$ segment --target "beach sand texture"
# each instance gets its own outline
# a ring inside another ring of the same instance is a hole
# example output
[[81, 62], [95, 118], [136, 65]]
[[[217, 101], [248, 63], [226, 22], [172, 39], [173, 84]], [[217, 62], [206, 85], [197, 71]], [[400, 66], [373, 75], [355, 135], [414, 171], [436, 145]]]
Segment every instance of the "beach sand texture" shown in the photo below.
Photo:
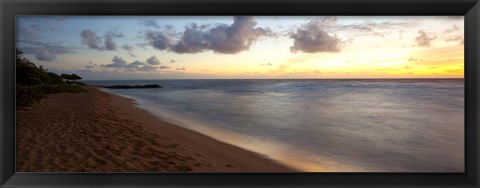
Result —
[[88, 92], [82, 93], [69, 93], [51, 94], [46, 98], [30, 107], [17, 110], [16, 141], [17, 172], [291, 172], [295, 170], [258, 154], [243, 149], [214, 139], [199, 133], [165, 122], [153, 115], [136, 107], [133, 101], [122, 97], [105, 93], [94, 87], [88, 87]]

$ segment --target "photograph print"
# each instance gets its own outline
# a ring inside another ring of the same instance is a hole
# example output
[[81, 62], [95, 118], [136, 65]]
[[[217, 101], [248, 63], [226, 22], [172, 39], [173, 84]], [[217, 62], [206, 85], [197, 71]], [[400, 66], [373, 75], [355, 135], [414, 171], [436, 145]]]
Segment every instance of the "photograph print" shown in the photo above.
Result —
[[465, 172], [464, 149], [464, 16], [57, 16], [16, 16], [16, 172], [129, 172], [170, 173], [295, 172], [396, 172], [461, 173]]

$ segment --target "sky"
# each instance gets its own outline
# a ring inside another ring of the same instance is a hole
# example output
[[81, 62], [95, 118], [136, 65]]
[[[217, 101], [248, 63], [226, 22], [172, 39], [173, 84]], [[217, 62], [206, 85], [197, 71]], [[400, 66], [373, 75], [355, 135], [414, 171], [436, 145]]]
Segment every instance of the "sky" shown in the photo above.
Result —
[[16, 47], [24, 52], [25, 57], [55, 73], [78, 74], [86, 80], [151, 79], [282, 79], [293, 78], [297, 79], [368, 78], [464, 78], [464, 16], [272, 16], [18, 16], [16, 20]]

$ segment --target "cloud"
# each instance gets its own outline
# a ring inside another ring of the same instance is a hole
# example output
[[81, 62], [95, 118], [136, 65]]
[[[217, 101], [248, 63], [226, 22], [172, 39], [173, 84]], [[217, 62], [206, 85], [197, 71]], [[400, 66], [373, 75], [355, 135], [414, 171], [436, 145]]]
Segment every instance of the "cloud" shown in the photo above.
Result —
[[89, 48], [93, 49], [97, 49], [99, 48], [98, 44], [100, 41], [101, 40], [97, 37], [96, 36], [95, 32], [92, 31], [87, 29], [88, 30], [83, 30], [80, 35], [82, 38], [82, 43], [87, 45]]
[[456, 41], [458, 41], [460, 45], [461, 44], [464, 44], [464, 39], [463, 35], [456, 35], [458, 36], [453, 36], [446, 39], [447, 42]]
[[16, 31], [17, 37], [18, 40], [27, 41], [35, 41], [39, 39], [37, 32], [34, 32], [24, 27], [18, 27]]
[[132, 57], [136, 57], [136, 55], [132, 53], [132, 52], [134, 48], [134, 47], [127, 44], [125, 44], [121, 46], [122, 48], [123, 49], [129, 52], [127, 53]]
[[159, 67], [157, 67], [150, 65], [144, 65], [143, 67], [136, 69], [139, 71], [149, 72], [153, 72]]
[[62, 46], [49, 42], [41, 42], [37, 32], [33, 32], [26, 28], [22, 27], [18, 27], [17, 32], [17, 48], [21, 49], [25, 54], [33, 54], [37, 60], [44, 61], [52, 61], [57, 59], [57, 55], [70, 53], [74, 53], [74, 47], [68, 47]]
[[321, 18], [323, 19], [318, 20], [319, 24], [326, 26], [332, 26], [336, 25], [337, 21], [337, 17], [333, 16], [327, 16], [325, 17]]
[[113, 51], [117, 49], [117, 46], [115, 42], [114, 43], [114, 38], [118, 38], [123, 37], [123, 34], [122, 34], [118, 32], [110, 31], [106, 32], [105, 36], [104, 37], [105, 39], [104, 46], [100, 46], [101, 41], [101, 37], [97, 37], [95, 32], [91, 30], [87, 29], [82, 31], [80, 35], [82, 39], [82, 43], [86, 45], [91, 49], [94, 49], [102, 51], [105, 50]]
[[161, 27], [157, 24], [156, 20], [155, 20], [151, 18], [146, 18], [148, 19], [143, 19], [138, 22], [139, 25], [147, 26], [148, 27], [159, 28]]
[[222, 24], [208, 30], [202, 30], [202, 27], [198, 27], [194, 24], [185, 30], [184, 34], [181, 40], [173, 47], [173, 51], [180, 53], [196, 53], [205, 50], [211, 50], [218, 53], [231, 54], [235, 54], [249, 49], [252, 43], [262, 36], [269, 35], [270, 31], [269, 29], [259, 28], [255, 28], [256, 24], [257, 24], [253, 17], [239, 16], [234, 17], [234, 23], [231, 25]]
[[170, 69], [170, 67], [166, 66], [161, 66], [158, 68], [163, 69]]
[[160, 65], [160, 61], [155, 57], [157, 56], [153, 56], [149, 58], [145, 61], [150, 65]]
[[334, 34], [327, 33], [323, 28], [327, 22], [327, 24], [331, 24], [335, 21], [330, 18], [326, 20], [328, 21], [322, 20], [315, 20], [310, 22], [304, 27], [297, 29], [297, 31], [293, 33], [290, 33], [290, 38], [294, 39], [294, 43], [290, 49], [294, 54], [300, 51], [306, 53], [329, 52], [339, 52], [342, 47], [342, 40], [340, 39]]
[[369, 20], [364, 21], [360, 22], [348, 23], [342, 22], [344, 23], [339, 23], [337, 17], [333, 16], [329, 16], [310, 21], [310, 25], [312, 23], [323, 30], [327, 33], [340, 32], [345, 32], [352, 36], [362, 36], [370, 35], [380, 37], [385, 37], [385, 35], [392, 32], [396, 32], [404, 28], [412, 25], [413, 23], [406, 22], [402, 21], [390, 21], [376, 22]]
[[455, 20], [459, 20], [464, 19], [464, 16], [447, 16], [448, 19]]
[[57, 55], [70, 53], [74, 53], [73, 52], [72, 48], [57, 45], [31, 41], [28, 42], [24, 41], [20, 41], [23, 43], [27, 44], [27, 46], [19, 47], [25, 54], [33, 54], [37, 60], [44, 61], [52, 61], [56, 59], [57, 59]]
[[[166, 66], [155, 66], [161, 64], [155, 56], [153, 56], [149, 58], [144, 62], [136, 60], [130, 63], [128, 63], [120, 57], [116, 56], [114, 56], [112, 60], [112, 63], [108, 64], [103, 64], [100, 66], [105, 67], [114, 68], [117, 70], [121, 70], [129, 72], [141, 71], [142, 72], [153, 72], [158, 69], [170, 69], [170, 67]], [[159, 63], [157, 64], [152, 64], [152, 62], [156, 62], [155, 61]]]
[[116, 50], [116, 45], [114, 41], [113, 40], [114, 37], [117, 38], [123, 37], [123, 34], [116, 32], [110, 31], [105, 34], [105, 49], [111, 51]]
[[415, 43], [417, 46], [424, 47], [430, 47], [431, 45], [431, 40], [432, 42], [435, 38], [436, 40], [436, 36], [430, 37], [427, 33], [422, 30], [419, 30], [418, 32], [419, 34], [420, 35], [415, 38]]
[[44, 47], [37, 48], [35, 55], [38, 60], [47, 61], [51, 61], [56, 59], [56, 53], [55, 51], [51, 51], [48, 49]]
[[187, 69], [183, 67], [179, 68], [176, 68], [176, 70], [181, 71], [183, 71]]
[[159, 31], [148, 31], [146, 34], [145, 39], [149, 41], [149, 42], [152, 46], [153, 47], [159, 50], [164, 50], [170, 47], [170, 39], [165, 36], [163, 32]]
[[116, 50], [116, 45], [113, 40], [112, 36], [108, 35], [107, 34], [105, 42], [105, 46], [106, 50], [112, 50], [110, 51]]
[[424, 59], [419, 58], [415, 58], [411, 57], [407, 60], [410, 61], [424, 61]]
[[270, 63], [263, 63], [260, 65], [265, 66], [272, 66], [272, 64]]
[[127, 51], [131, 52], [134, 48], [134, 47], [127, 44], [122, 45], [122, 48]]
[[114, 58], [112, 60], [113, 63], [104, 65], [102, 64], [103, 67], [125, 67], [127, 64], [127, 62], [120, 57], [116, 56], [114, 56]]
[[445, 30], [443, 33], [452, 33], [460, 30], [460, 28], [456, 25], [452, 25], [452, 27]]
[[132, 69], [142, 68], [145, 63], [141, 62], [137, 60], [125, 66], [125, 68]]
[[188, 53], [192, 54], [210, 50], [217, 53], [228, 54], [236, 54], [244, 50], [248, 50], [253, 43], [261, 37], [269, 35], [272, 32], [267, 28], [263, 28], [255, 27], [257, 24], [253, 17], [245, 16], [235, 16], [233, 24], [229, 25], [225, 24], [219, 24], [214, 27], [210, 27], [209, 25], [198, 25], [194, 23], [188, 26], [180, 37], [175, 43], [161, 31], [150, 31], [146, 32], [145, 39], [155, 48], [161, 50], [167, 50], [182, 54], [183, 53]]
[[173, 60], [170, 60], [171, 63], [175, 63], [177, 61]]

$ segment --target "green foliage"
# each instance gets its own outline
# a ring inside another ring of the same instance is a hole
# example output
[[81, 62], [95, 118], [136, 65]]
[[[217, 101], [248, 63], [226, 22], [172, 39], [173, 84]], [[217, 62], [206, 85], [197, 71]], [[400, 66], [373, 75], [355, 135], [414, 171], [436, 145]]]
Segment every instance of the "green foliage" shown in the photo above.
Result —
[[[76, 74], [69, 75], [67, 74], [63, 74], [60, 76], [54, 73], [48, 71], [41, 66], [37, 67], [34, 63], [27, 59], [23, 57], [22, 52], [17, 49], [16, 60], [16, 102], [17, 106], [28, 106], [52, 93], [60, 93], [65, 92], [74, 93], [85, 92], [84, 84], [80, 82], [70, 82], [73, 81], [82, 79]], [[63, 77], [65, 75], [68, 77]], [[66, 79], [67, 81], [62, 80]]]
[[75, 74], [70, 74], [72, 75], [66, 74], [61, 74], [60, 77], [69, 81], [73, 81], [82, 79], [81, 77]]
[[36, 65], [29, 60], [25, 58], [21, 57], [19, 58], [17, 55], [16, 70], [16, 78], [17, 84], [28, 85], [32, 85], [44, 83], [48, 83], [50, 81], [49, 76], [46, 71], [43, 67], [36, 67]]
[[47, 73], [47, 74], [49, 78], [49, 83], [63, 83], [63, 82], [62, 78], [58, 75], [54, 73], [50, 72]]
[[59, 84], [48, 84], [28, 85], [24, 85], [16, 84], [16, 102], [17, 106], [28, 106], [46, 97], [47, 94], [58, 93], [68, 92], [69, 93], [75, 93], [86, 92], [85, 88], [65, 83]]
[[42, 87], [35, 85], [21, 85], [17, 84], [16, 87], [16, 103], [17, 107], [26, 106], [28, 106], [41, 99], [45, 97], [45, 95], [42, 91]]

